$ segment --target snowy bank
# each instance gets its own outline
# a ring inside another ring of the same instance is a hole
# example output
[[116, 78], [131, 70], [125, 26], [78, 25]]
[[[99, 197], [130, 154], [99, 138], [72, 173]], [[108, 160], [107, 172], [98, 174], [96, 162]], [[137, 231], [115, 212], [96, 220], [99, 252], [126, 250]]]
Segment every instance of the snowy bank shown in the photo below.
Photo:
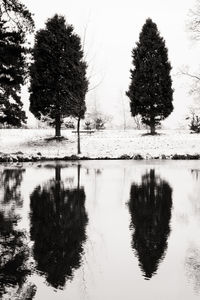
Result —
[[0, 132], [0, 161], [33, 161], [42, 160], [63, 159], [67, 160], [76, 159], [200, 159], [200, 134], [192, 134], [188, 131], [166, 130], [158, 131], [159, 134], [154, 136], [146, 135], [146, 131], [130, 130], [124, 131], [112, 130], [108, 130], [97, 132], [90, 134], [85, 133], [81, 134], [81, 155], [77, 156], [77, 135], [68, 130], [62, 130], [63, 139], [59, 141], [50, 138], [54, 136], [54, 129], [2, 129]]

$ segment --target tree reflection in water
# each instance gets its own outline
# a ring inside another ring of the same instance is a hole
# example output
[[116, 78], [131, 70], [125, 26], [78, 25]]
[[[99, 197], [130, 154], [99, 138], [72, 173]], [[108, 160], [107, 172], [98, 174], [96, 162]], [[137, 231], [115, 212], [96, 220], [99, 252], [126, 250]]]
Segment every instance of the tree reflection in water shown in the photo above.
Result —
[[[8, 293], [12, 299], [20, 299], [21, 294], [25, 295], [26, 286], [24, 286], [26, 279], [30, 272], [27, 262], [29, 255], [29, 250], [27, 245], [26, 236], [24, 232], [16, 229], [19, 219], [16, 210], [22, 206], [23, 201], [20, 190], [22, 179], [23, 181], [23, 175], [24, 169], [4, 169], [1, 174], [0, 178], [1, 194], [0, 201], [1, 205], [0, 212], [0, 296], [2, 300]], [[32, 291], [29, 295], [31, 300], [35, 293], [35, 286], [28, 285]]]
[[2, 173], [1, 174], [0, 184], [3, 191], [3, 198], [2, 200], [4, 204], [13, 202], [15, 206], [20, 207], [22, 207], [23, 200], [22, 200], [20, 188], [21, 188], [21, 183], [23, 179], [23, 174], [25, 171], [25, 169], [4, 169]]
[[71, 189], [65, 189], [63, 182], [61, 180], [61, 168], [58, 164], [55, 169], [55, 180], [51, 180], [43, 186], [38, 186], [30, 196], [31, 202], [31, 238], [34, 242], [33, 254], [37, 264], [37, 269], [41, 272], [45, 274], [48, 283], [57, 288], [61, 288], [64, 286], [66, 279], [72, 279], [73, 274], [73, 270], [79, 268], [81, 263], [81, 256], [83, 252], [83, 244], [86, 239], [86, 227], [88, 220], [87, 214], [85, 208], [85, 195], [84, 188], [80, 186], [80, 167], [78, 164], [78, 183], [77, 188]]
[[167, 245], [167, 241], [170, 231], [170, 223], [172, 203], [172, 190], [168, 183], [160, 178], [161, 177], [155, 175], [155, 170], [151, 170], [149, 172], [142, 176], [142, 182], [140, 185], [133, 183], [131, 187], [130, 196], [130, 200], [128, 204], [131, 217], [131, 228], [133, 231], [132, 242], [132, 246], [136, 251], [136, 255], [138, 256], [139, 264], [143, 272], [145, 279], [149, 279], [156, 273], [158, 266], [164, 255]]

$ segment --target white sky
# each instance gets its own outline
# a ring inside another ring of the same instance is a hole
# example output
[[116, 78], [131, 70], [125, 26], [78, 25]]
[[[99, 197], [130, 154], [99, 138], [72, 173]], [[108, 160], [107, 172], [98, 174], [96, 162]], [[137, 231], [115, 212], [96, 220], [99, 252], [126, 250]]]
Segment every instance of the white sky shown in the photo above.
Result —
[[[87, 59], [89, 66], [89, 73], [92, 74], [91, 88], [101, 81], [99, 86], [87, 94], [87, 104], [90, 106], [96, 101], [97, 107], [107, 114], [113, 115], [113, 122], [118, 123], [122, 122], [122, 96], [127, 107], [127, 118], [129, 114], [129, 99], [124, 95], [128, 87], [130, 81], [131, 55], [131, 51], [138, 39], [142, 27], [146, 19], [149, 17], [157, 24], [161, 34], [164, 38], [169, 51], [169, 59], [173, 67], [172, 74], [177, 73], [178, 69], [184, 65], [188, 65], [198, 69], [199, 50], [200, 44], [192, 44], [186, 31], [186, 22], [189, 9], [194, 6], [195, 0], [138, 0], [76, 0], [59, 0], [55, 1], [23, 0], [31, 12], [33, 12], [36, 25], [36, 29], [43, 28], [47, 18], [51, 17], [56, 13], [64, 15], [68, 23], [74, 25], [75, 30], [83, 39], [86, 27], [86, 36], [85, 49]], [[173, 86], [175, 90], [174, 97], [174, 111], [166, 123], [170, 126], [175, 126], [182, 120], [188, 105], [190, 105], [192, 100], [188, 93], [190, 80], [187, 78], [181, 78], [173, 75]], [[28, 96], [24, 93], [24, 98]]]

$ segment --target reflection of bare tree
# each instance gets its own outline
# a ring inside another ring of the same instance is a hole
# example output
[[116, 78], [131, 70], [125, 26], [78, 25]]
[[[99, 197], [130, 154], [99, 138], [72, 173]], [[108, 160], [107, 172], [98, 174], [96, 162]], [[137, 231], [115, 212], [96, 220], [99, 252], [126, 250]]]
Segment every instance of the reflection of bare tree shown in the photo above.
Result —
[[139, 264], [143, 272], [146, 279], [150, 279], [156, 272], [160, 262], [163, 258], [167, 245], [167, 241], [170, 231], [169, 223], [171, 218], [172, 196], [172, 190], [168, 183], [155, 175], [155, 170], [150, 170], [150, 172], [142, 176], [142, 182], [140, 185], [136, 184], [132, 184], [130, 194], [129, 209], [131, 217], [131, 229], [133, 230], [132, 245], [133, 249], [135, 249], [139, 260]]
[[65, 180], [65, 181], [71, 188], [74, 184], [74, 177], [67, 177]]
[[[193, 213], [199, 220], [200, 216], [200, 203], [199, 199], [200, 187], [200, 169], [191, 169], [191, 173], [194, 180], [194, 183], [191, 195], [190, 194], [189, 199], [192, 205]], [[195, 182], [196, 180], [196, 184]]]
[[[2, 196], [1, 200], [0, 219], [0, 285], [0, 296], [2, 297], [6, 295], [6, 294], [10, 294], [10, 299], [15, 297], [20, 300], [19, 295], [24, 292], [26, 279], [30, 272], [27, 263], [29, 255], [29, 250], [27, 245], [26, 236], [24, 232], [16, 229], [19, 217], [16, 213], [16, 208], [21, 207], [23, 202], [21, 195], [20, 189], [21, 183], [23, 179], [23, 175], [22, 175], [25, 170], [19, 169], [5, 169], [1, 174], [0, 182], [1, 184], [1, 192]], [[30, 296], [29, 299], [33, 299]]]
[[195, 179], [198, 180], [200, 175], [200, 170], [198, 169], [192, 169], [191, 172]]
[[189, 280], [189, 281], [193, 283], [195, 292], [198, 294], [200, 293], [200, 249], [196, 248], [192, 248], [187, 251], [187, 256], [185, 262], [186, 273]]
[[20, 191], [21, 183], [23, 179], [23, 174], [25, 171], [25, 169], [4, 169], [2, 173], [1, 172], [0, 182], [0, 186], [2, 187], [4, 195], [3, 201], [5, 202], [3, 203], [8, 203], [14, 200], [15, 204], [19, 207], [23, 206], [22, 205], [21, 193]]
[[37, 269], [45, 274], [47, 280], [54, 288], [61, 288], [64, 286], [66, 279], [71, 279], [73, 275], [73, 271], [81, 266], [81, 256], [83, 252], [83, 245], [86, 239], [86, 234], [85, 230], [88, 220], [87, 214], [85, 210], [85, 193], [83, 187], [80, 187], [80, 165], [77, 166], [78, 176], [78, 181], [77, 188], [71, 189], [65, 189], [63, 182], [61, 180], [60, 167], [58, 164], [55, 169], [55, 179], [48, 182], [43, 186], [38, 186], [33, 192], [30, 197], [31, 201], [31, 238], [34, 242], [34, 247], [33, 249], [34, 257], [37, 263]]
[[[101, 175], [102, 173], [102, 169], [97, 168], [97, 170], [95, 167], [94, 171], [95, 175]], [[86, 174], [89, 175], [90, 173], [90, 172], [89, 168], [86, 168]]]
[[95, 169], [95, 174], [97, 175], [101, 175], [102, 174], [102, 170], [100, 169]]

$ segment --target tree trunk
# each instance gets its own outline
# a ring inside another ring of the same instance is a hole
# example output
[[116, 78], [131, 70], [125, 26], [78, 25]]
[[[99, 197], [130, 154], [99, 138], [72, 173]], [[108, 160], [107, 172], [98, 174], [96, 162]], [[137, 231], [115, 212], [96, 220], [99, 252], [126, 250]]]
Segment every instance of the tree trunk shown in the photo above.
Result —
[[78, 118], [77, 127], [77, 150], [78, 154], [81, 154], [80, 145], [80, 118]]
[[78, 175], [77, 182], [77, 188], [79, 191], [80, 187], [80, 169], [81, 167], [79, 163], [77, 167], [78, 174], [76, 175]]
[[154, 120], [152, 120], [150, 126], [150, 134], [153, 135], [156, 133], [155, 127], [155, 123]]
[[58, 165], [56, 165], [55, 170], [55, 204], [54, 209], [55, 213], [58, 213], [59, 214], [60, 209], [61, 193], [61, 167]]
[[58, 165], [56, 165], [55, 170], [55, 177], [56, 181], [60, 181], [61, 179], [61, 167]]
[[61, 120], [60, 115], [59, 113], [56, 117], [55, 122], [55, 137], [60, 137], [61, 135]]

